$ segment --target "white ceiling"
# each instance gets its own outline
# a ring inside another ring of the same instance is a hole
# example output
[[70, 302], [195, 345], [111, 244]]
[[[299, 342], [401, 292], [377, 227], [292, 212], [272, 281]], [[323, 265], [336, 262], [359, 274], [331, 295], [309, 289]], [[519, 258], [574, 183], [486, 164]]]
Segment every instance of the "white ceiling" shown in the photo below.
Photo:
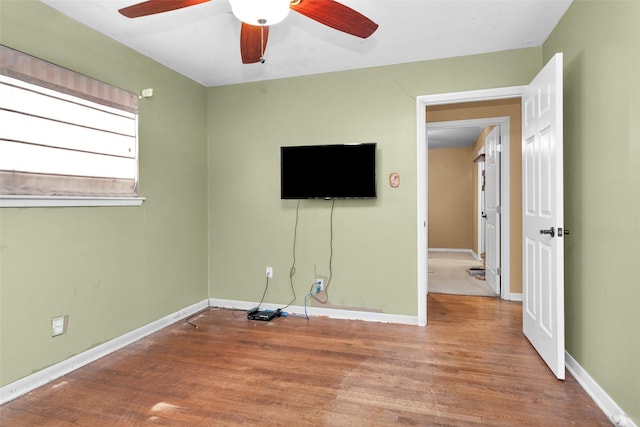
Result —
[[473, 145], [485, 127], [484, 125], [480, 126], [459, 126], [446, 128], [432, 129], [427, 129], [428, 141], [428, 149], [467, 147]]
[[379, 24], [378, 30], [368, 39], [360, 39], [327, 27], [292, 11], [284, 22], [271, 26], [264, 64], [242, 64], [239, 51], [240, 22], [232, 15], [228, 0], [218, 0], [161, 14], [132, 19], [119, 15], [118, 9], [140, 2], [136, 0], [39, 0], [44, 3], [207, 87], [427, 60], [538, 46], [542, 45], [573, 0], [344, 0], [340, 2], [360, 12]]

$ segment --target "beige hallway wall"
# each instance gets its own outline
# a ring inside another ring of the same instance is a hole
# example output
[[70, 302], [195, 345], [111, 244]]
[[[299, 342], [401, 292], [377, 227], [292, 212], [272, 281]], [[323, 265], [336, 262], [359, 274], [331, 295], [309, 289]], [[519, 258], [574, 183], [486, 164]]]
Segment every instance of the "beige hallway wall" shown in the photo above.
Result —
[[459, 147], [457, 148], [441, 148], [429, 150], [428, 167], [429, 190], [428, 195], [429, 214], [428, 233], [429, 239], [428, 248], [442, 248], [471, 249], [473, 245], [473, 195], [474, 191], [473, 182], [473, 156], [472, 147]]

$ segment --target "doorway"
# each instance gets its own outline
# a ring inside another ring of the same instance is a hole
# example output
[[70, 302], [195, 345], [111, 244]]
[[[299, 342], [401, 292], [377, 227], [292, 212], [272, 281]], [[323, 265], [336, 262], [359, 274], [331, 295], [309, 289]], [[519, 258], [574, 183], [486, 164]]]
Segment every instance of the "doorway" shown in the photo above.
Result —
[[[431, 108], [445, 112], [453, 110], [460, 112], [468, 112], [475, 104], [488, 101], [497, 102], [518, 102], [516, 117], [520, 117], [520, 101], [523, 91], [523, 86], [476, 91], [424, 96], [417, 98], [417, 128], [418, 180], [418, 208], [418, 323], [426, 326], [427, 319], [425, 295], [428, 291], [428, 228], [427, 215], [428, 203], [427, 196], [428, 180], [427, 171], [428, 153], [427, 146], [428, 142], [427, 133], [427, 109]], [[511, 188], [520, 188], [520, 181], [513, 183], [510, 173], [510, 164], [512, 160], [509, 143], [504, 143], [500, 148], [504, 159], [510, 159], [501, 163], [501, 173], [505, 178], [500, 190], [502, 201], [502, 206], [507, 207], [502, 210], [501, 239], [502, 252], [509, 255], [508, 262], [504, 262], [501, 268], [501, 298], [511, 300], [521, 300], [521, 286], [513, 288], [511, 279], [514, 272], [516, 278], [521, 276], [520, 271], [512, 272], [514, 260], [521, 260], [521, 247], [512, 247], [511, 242]], [[520, 137], [511, 137], [516, 129], [520, 133], [520, 128], [510, 129], [510, 125], [515, 120], [505, 120], [499, 115], [488, 114], [482, 119], [488, 119], [494, 124], [499, 123], [506, 134], [506, 140], [512, 139], [517, 142]], [[429, 123], [434, 122], [447, 120], [430, 120]]]
[[[456, 108], [464, 103], [492, 100], [518, 100], [521, 112], [521, 136], [512, 140], [521, 140], [522, 144], [513, 144], [514, 152], [518, 146], [521, 151], [519, 156], [511, 156], [503, 165], [519, 162], [521, 170], [520, 194], [512, 199], [520, 203], [505, 204], [504, 214], [519, 209], [511, 218], [520, 218], [519, 230], [514, 229], [514, 237], [520, 240], [519, 245], [514, 245], [513, 251], [520, 247], [521, 289], [525, 289], [525, 293], [521, 292], [519, 300], [523, 302], [523, 332], [559, 380], [565, 378], [564, 346], [564, 305], [563, 182], [563, 159], [562, 155], [563, 135], [563, 53], [556, 53], [528, 85], [524, 86], [418, 97], [417, 102], [418, 206], [417, 236], [418, 244], [418, 324], [427, 324], [426, 296], [428, 285], [426, 250], [421, 246], [427, 242], [428, 232], [426, 227], [428, 214], [427, 187], [427, 163], [428, 159], [426, 130], [429, 105], [443, 105], [452, 104]], [[515, 193], [515, 173], [505, 181]], [[510, 251], [511, 267], [516, 265], [514, 253]], [[510, 194], [501, 189], [501, 195]]]
[[457, 112], [452, 114], [450, 108], [427, 111], [428, 169], [428, 203], [430, 207], [428, 221], [428, 258], [429, 292], [506, 297], [509, 293], [509, 287], [501, 288], [502, 263], [509, 264], [509, 252], [501, 254], [501, 187], [508, 186], [508, 182], [502, 184], [500, 169], [502, 155], [509, 156], [510, 116], [488, 117], [497, 112], [502, 112], [519, 115], [519, 104], [510, 102], [518, 108], [493, 102], [465, 106], [468, 111], [462, 114], [486, 117], [462, 120], [440, 121], [451, 116], [459, 116]]

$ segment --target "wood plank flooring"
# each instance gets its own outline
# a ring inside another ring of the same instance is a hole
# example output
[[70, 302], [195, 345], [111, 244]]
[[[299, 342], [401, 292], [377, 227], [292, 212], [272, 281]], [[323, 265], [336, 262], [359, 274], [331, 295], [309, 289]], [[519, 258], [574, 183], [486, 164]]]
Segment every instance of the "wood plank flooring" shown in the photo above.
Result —
[[215, 426], [246, 424], [301, 426], [376, 426], [393, 425], [448, 426], [500, 425], [559, 426], [610, 426], [605, 416], [569, 374], [566, 381], [557, 381], [521, 333], [521, 304], [491, 298], [430, 294], [428, 300], [429, 325], [425, 327], [326, 319], [278, 318], [270, 322], [248, 321], [244, 312], [210, 309], [191, 319], [197, 329], [182, 321], [0, 407], [0, 425], [8, 427], [41, 425], [122, 426], [138, 425]]

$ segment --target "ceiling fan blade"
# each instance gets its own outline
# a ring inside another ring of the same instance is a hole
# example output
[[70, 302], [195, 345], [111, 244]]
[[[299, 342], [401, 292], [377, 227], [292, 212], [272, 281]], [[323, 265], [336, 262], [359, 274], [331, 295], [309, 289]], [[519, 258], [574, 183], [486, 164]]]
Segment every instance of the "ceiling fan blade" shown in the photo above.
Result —
[[174, 10], [210, 1], [211, 0], [150, 0], [133, 5], [118, 10], [123, 15], [129, 18], [135, 18], [160, 13]]
[[269, 26], [255, 26], [247, 24], [243, 22], [242, 24], [240, 38], [240, 47], [243, 64], [247, 64], [260, 62], [264, 62], [263, 57], [266, 48], [269, 30]]
[[356, 11], [344, 5], [333, 0], [302, 0], [297, 4], [292, 4], [290, 8], [318, 22], [343, 32], [362, 38], [367, 38], [377, 30], [378, 24]]

